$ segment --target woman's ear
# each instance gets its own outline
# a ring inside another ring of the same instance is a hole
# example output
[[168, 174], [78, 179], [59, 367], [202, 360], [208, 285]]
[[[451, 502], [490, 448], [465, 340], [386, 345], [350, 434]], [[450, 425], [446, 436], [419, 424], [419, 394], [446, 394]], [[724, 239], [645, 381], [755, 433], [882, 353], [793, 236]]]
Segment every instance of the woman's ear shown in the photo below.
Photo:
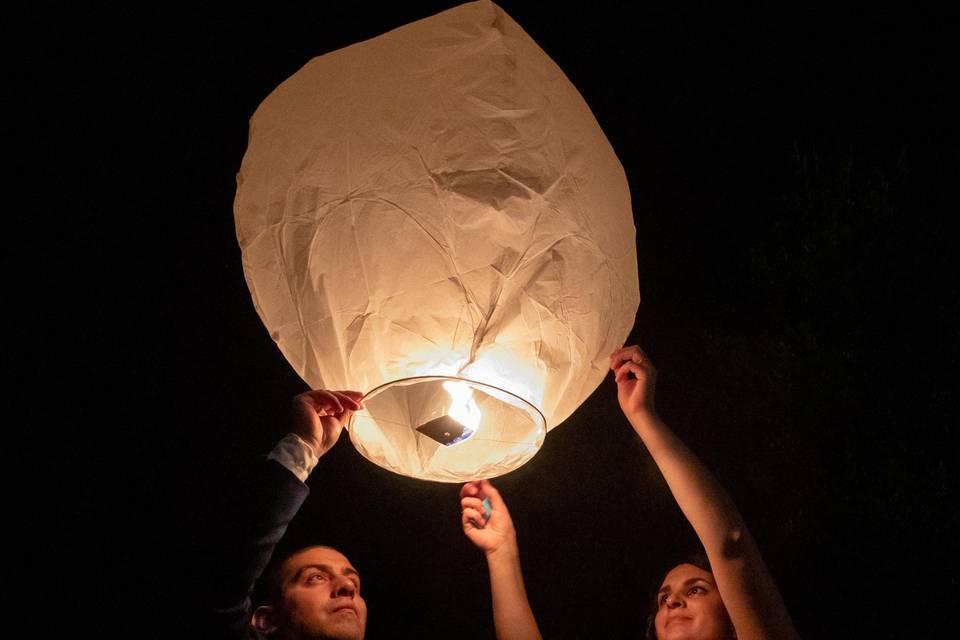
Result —
[[254, 629], [263, 634], [269, 635], [277, 629], [274, 610], [273, 606], [263, 605], [257, 608], [252, 615], [250, 624]]

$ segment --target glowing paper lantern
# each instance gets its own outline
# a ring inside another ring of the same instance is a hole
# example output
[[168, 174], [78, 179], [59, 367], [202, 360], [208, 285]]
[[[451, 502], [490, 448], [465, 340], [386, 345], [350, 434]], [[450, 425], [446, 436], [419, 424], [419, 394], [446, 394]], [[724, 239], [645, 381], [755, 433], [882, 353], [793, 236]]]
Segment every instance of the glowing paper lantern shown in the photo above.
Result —
[[251, 120], [249, 144], [238, 178], [235, 217], [246, 278], [259, 315], [289, 362], [312, 388], [355, 389], [369, 392], [348, 430], [353, 443], [366, 458], [395, 472], [419, 478], [455, 482], [504, 474], [529, 460], [541, 446], [546, 432], [567, 418], [597, 386], [607, 371], [607, 355], [623, 343], [632, 326], [639, 299], [630, 197], [623, 169], [582, 97], [556, 65], [512, 19], [491, 2], [473, 2], [314, 59], [275, 90], [260, 106]]

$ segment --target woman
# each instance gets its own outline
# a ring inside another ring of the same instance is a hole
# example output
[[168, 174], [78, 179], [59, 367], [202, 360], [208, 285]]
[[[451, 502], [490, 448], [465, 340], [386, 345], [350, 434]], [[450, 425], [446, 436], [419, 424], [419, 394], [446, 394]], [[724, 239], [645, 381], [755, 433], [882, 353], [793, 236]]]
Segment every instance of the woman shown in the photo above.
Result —
[[[676, 501], [697, 534], [706, 553], [706, 558], [690, 558], [678, 563], [666, 574], [656, 597], [656, 607], [648, 622], [647, 639], [665, 640], [795, 640], [799, 638], [780, 595], [739, 512], [719, 483], [697, 458], [657, 416], [654, 405], [656, 369], [638, 346], [625, 347], [610, 356], [610, 368], [614, 371], [620, 406], [662, 473]], [[499, 639], [539, 638], [540, 634], [526, 598], [512, 521], [500, 494], [486, 481], [465, 484], [461, 492], [461, 516], [464, 533], [487, 554], [491, 572], [496, 633]], [[481, 502], [487, 498], [491, 508]]]
[[644, 443], [665, 479], [675, 499], [703, 545], [708, 562], [687, 561], [678, 564], [666, 574], [656, 597], [656, 609], [647, 637], [660, 640], [755, 639], [795, 639], [799, 637], [779, 593], [739, 512], [719, 483], [699, 460], [657, 416], [654, 405], [656, 369], [638, 346], [629, 346], [610, 355], [610, 367], [614, 371], [620, 406], [632, 426]]

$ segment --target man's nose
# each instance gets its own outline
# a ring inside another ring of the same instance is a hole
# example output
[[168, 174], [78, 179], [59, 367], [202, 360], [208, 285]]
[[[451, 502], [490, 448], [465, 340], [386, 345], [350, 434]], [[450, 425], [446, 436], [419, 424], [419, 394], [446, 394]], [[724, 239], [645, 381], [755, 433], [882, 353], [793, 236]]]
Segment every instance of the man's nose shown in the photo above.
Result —
[[356, 586], [352, 580], [341, 576], [334, 585], [333, 596], [336, 597], [348, 597], [353, 598], [356, 594]]

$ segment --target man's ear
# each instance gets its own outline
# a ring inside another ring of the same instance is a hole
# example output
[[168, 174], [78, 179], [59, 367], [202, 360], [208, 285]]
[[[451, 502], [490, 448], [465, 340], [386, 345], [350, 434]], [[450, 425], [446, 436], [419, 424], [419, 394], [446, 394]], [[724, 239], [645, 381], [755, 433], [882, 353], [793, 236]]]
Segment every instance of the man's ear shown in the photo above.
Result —
[[253, 613], [251, 619], [250, 624], [254, 629], [263, 634], [272, 634], [277, 628], [275, 612], [273, 606], [263, 605], [258, 607]]

